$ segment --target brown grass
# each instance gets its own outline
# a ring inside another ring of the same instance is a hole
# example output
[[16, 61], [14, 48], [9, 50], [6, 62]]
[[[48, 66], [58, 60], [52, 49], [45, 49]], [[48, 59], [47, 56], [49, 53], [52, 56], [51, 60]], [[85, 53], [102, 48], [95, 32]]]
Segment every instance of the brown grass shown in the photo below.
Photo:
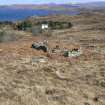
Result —
[[[103, 39], [104, 41], [104, 31], [102, 30], [88, 30], [88, 27], [92, 28], [94, 23], [90, 22], [90, 26], [86, 25], [83, 21], [93, 21], [94, 17], [98, 18], [97, 21], [102, 17], [97, 16], [97, 17], [94, 15], [89, 18], [86, 17], [81, 15], [82, 16], [66, 17], [62, 17], [62, 19], [72, 19], [72, 21], [74, 25], [72, 29], [68, 30], [62, 30], [66, 32], [65, 33], [64, 35], [61, 30], [60, 37], [58, 37], [54, 36], [48, 39], [52, 48], [57, 44], [59, 44], [64, 46], [70, 48], [71, 44], [71, 43], [75, 45], [75, 44], [81, 46], [83, 50], [83, 54], [79, 57], [75, 58], [71, 58], [66, 60], [60, 55], [51, 55], [55, 57], [49, 58], [47, 63], [34, 63], [32, 66], [32, 57], [37, 56], [48, 56], [47, 54], [30, 48], [32, 43], [35, 41], [43, 40], [45, 38], [35, 37], [27, 37], [18, 41], [0, 44], [0, 99], [0, 105], [89, 105], [105, 105], [105, 54], [103, 50], [105, 46], [104, 42], [101, 43], [97, 42], [97, 39], [99, 40]], [[90, 43], [87, 41], [95, 39], [96, 39], [96, 41], [92, 42]], [[91, 46], [95, 46], [91, 48], [88, 47]], [[61, 42], [61, 44], [59, 43], [59, 39]], [[80, 40], [84, 40], [85, 41], [80, 41]]]

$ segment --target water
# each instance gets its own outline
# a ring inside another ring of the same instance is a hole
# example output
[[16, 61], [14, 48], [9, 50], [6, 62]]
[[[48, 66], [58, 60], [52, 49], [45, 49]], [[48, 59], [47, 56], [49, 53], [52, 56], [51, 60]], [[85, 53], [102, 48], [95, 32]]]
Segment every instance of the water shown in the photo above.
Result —
[[0, 21], [10, 21], [23, 20], [28, 17], [31, 16], [43, 16], [50, 15], [59, 14], [74, 15], [75, 15], [79, 13], [75, 11], [60, 11], [46, 10], [42, 10], [38, 9], [40, 10], [28, 9], [14, 9], [0, 8]]

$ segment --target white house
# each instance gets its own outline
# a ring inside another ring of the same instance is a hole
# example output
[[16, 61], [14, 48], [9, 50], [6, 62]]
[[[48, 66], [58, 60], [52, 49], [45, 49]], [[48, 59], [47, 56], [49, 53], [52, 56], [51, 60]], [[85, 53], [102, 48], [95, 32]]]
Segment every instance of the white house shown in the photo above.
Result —
[[42, 24], [41, 28], [44, 29], [48, 29], [48, 24]]

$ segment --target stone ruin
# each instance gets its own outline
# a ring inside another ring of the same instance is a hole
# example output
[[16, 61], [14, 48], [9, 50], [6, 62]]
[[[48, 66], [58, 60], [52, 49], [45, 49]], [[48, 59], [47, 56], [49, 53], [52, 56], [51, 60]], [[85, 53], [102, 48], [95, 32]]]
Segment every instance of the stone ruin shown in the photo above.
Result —
[[36, 50], [41, 50], [45, 52], [48, 52], [48, 45], [47, 47], [48, 42], [45, 40], [42, 42], [36, 42], [32, 44], [31, 48], [38, 49]]
[[33, 43], [31, 47], [37, 50], [42, 50], [43, 52], [47, 52], [51, 54], [60, 54], [65, 57], [76, 57], [81, 55], [82, 53], [82, 49], [79, 47], [80, 48], [74, 47], [72, 49], [66, 48], [68, 49], [60, 48], [59, 44], [58, 46], [57, 44], [55, 48], [50, 48], [48, 44], [48, 42], [49, 41], [45, 40], [41, 42], [37, 42]]
[[71, 50], [64, 51], [64, 56], [67, 57], [76, 57], [81, 55], [82, 53], [81, 47], [80, 49], [76, 48], [75, 48]]

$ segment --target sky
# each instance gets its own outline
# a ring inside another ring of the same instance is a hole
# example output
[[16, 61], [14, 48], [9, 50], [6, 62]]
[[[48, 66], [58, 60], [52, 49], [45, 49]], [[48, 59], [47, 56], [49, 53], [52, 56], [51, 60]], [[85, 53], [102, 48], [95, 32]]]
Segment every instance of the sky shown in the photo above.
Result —
[[83, 3], [88, 2], [101, 1], [105, 1], [105, 0], [0, 0], [0, 5], [5, 5], [18, 4], [41, 4], [45, 3], [43, 4], [50, 3], [71, 3], [69, 2], [74, 3]]

